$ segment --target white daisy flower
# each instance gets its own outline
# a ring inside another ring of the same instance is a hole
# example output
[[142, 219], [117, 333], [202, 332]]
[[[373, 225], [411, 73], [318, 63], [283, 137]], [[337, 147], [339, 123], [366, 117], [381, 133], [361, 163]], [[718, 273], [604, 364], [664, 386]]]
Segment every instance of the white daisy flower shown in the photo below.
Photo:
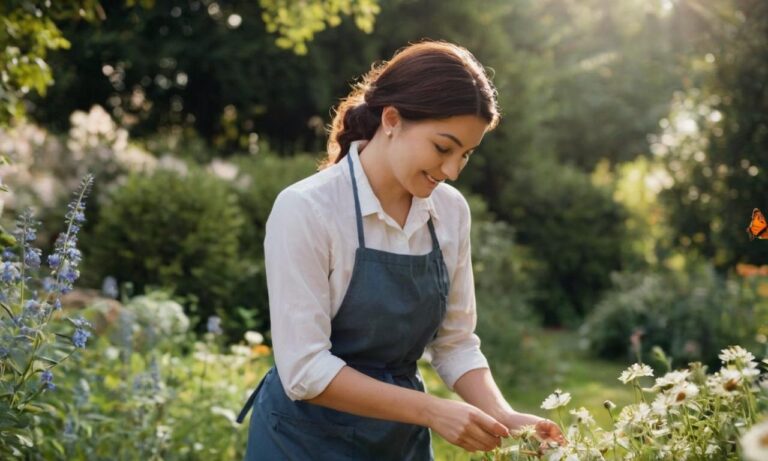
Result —
[[244, 337], [246, 341], [250, 345], [257, 345], [262, 344], [264, 340], [263, 335], [255, 331], [246, 331]]
[[661, 416], [665, 416], [668, 411], [669, 403], [667, 398], [667, 394], [658, 394], [652, 403], [651, 406], [653, 413]]
[[537, 431], [535, 425], [524, 425], [515, 430], [514, 436], [519, 438], [523, 440], [534, 440], [537, 436]]
[[675, 404], [681, 404], [691, 400], [696, 397], [699, 393], [699, 388], [694, 384], [689, 382], [685, 382], [681, 384], [672, 388], [669, 392], [670, 395], [673, 396]]
[[634, 405], [629, 405], [623, 408], [617, 419], [616, 426], [621, 429], [626, 433], [631, 433], [633, 429], [649, 425], [655, 418], [652, 414], [651, 407], [645, 403], [642, 403]]
[[716, 380], [722, 389], [727, 392], [731, 392], [737, 390], [741, 385], [743, 377], [742, 373], [738, 370], [729, 368], [724, 368], [714, 375]]
[[584, 425], [590, 426], [595, 424], [595, 422], [589, 411], [585, 407], [581, 407], [577, 410], [571, 408], [570, 413], [576, 417], [578, 423]]
[[548, 396], [544, 401], [541, 406], [542, 409], [548, 410], [552, 410], [566, 405], [570, 402], [571, 398], [571, 394], [567, 392], [563, 392], [559, 389], [556, 389], [554, 393]]
[[754, 425], [750, 430], [746, 432], [740, 440], [743, 451], [744, 458], [749, 461], [763, 461], [768, 459], [768, 420], [766, 420], [761, 423]]
[[754, 361], [755, 356], [740, 346], [736, 345], [737, 346], [731, 346], [722, 350], [718, 357], [720, 358], [723, 363], [740, 362], [744, 364]]
[[251, 352], [251, 350], [249, 347], [240, 345], [231, 345], [230, 348], [230, 352], [234, 355], [238, 356], [249, 357]]
[[686, 369], [685, 370], [675, 371], [669, 372], [663, 376], [656, 379], [655, 384], [651, 389], [655, 391], [668, 389], [680, 384], [686, 381], [691, 374], [690, 370]]
[[647, 365], [635, 363], [621, 373], [620, 377], [618, 378], [621, 382], [625, 384], [641, 377], [649, 376], [653, 376], [653, 371], [651, 367]]

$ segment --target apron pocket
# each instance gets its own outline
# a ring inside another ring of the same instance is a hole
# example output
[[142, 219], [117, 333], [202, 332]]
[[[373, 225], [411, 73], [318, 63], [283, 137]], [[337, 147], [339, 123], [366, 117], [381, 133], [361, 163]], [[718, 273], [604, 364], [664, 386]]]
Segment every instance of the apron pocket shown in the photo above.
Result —
[[331, 459], [335, 461], [358, 461], [368, 457], [362, 456], [354, 440], [355, 429], [350, 426], [346, 426], [325, 421], [316, 421], [290, 415], [275, 411], [270, 411], [267, 416], [274, 432], [273, 437], [274, 442], [279, 448], [280, 454], [264, 458], [269, 460], [276, 459], [295, 461], [302, 461], [316, 459], [320, 460]]
[[309, 420], [292, 416], [275, 411], [269, 412], [270, 422], [275, 430], [290, 436], [305, 436], [338, 437], [350, 440], [353, 438], [355, 431], [353, 427], [333, 423], [325, 421], [322, 422]]

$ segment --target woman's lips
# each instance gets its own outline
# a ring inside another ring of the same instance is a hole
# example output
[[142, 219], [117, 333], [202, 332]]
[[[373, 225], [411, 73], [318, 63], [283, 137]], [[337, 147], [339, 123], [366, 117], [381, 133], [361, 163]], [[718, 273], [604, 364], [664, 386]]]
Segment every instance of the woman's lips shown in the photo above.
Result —
[[428, 181], [434, 186], [435, 186], [441, 182], [442, 182], [442, 180], [438, 180], [434, 178], [430, 175], [428, 173], [424, 172], [424, 174]]

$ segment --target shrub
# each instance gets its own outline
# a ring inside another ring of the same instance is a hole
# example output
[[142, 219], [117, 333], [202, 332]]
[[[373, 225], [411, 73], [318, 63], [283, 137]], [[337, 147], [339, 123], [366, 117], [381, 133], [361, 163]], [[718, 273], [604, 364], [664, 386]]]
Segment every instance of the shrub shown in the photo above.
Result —
[[317, 160], [309, 155], [299, 155], [284, 158], [278, 157], [266, 151], [262, 151], [258, 155], [233, 159], [233, 163], [239, 169], [238, 180], [234, 182], [239, 205], [246, 217], [240, 239], [240, 251], [243, 261], [242, 273], [235, 287], [236, 296], [232, 305], [238, 307], [232, 315], [223, 318], [225, 329], [235, 337], [241, 337], [245, 330], [250, 329], [268, 330], [268, 300], [263, 249], [266, 222], [275, 199], [281, 190], [291, 184], [312, 174], [316, 171]]
[[717, 274], [710, 264], [695, 264], [682, 271], [666, 270], [654, 273], [626, 273], [613, 275], [614, 287], [601, 301], [582, 327], [581, 332], [588, 346], [594, 353], [607, 358], [626, 358], [634, 355], [633, 341], [645, 358], [654, 346], [661, 347], [680, 363], [700, 361], [712, 366], [718, 365], [717, 356], [719, 350], [729, 345], [739, 343], [754, 347], [758, 333], [765, 335], [768, 331], [761, 331], [768, 323], [768, 300], [765, 296], [766, 280], [758, 277], [750, 279], [725, 278]]
[[239, 158], [233, 160], [243, 176], [248, 177], [243, 187], [237, 187], [237, 191], [240, 206], [248, 217], [248, 221], [244, 227], [242, 237], [242, 248], [245, 255], [259, 259], [263, 258], [263, 246], [265, 225], [275, 199], [281, 190], [293, 183], [309, 176], [316, 172], [318, 160], [310, 155], [302, 154], [289, 157], [279, 157], [268, 152], [262, 152], [255, 156]]
[[540, 268], [529, 256], [527, 250], [515, 243], [514, 230], [504, 222], [494, 221], [485, 204], [479, 196], [469, 196], [473, 219], [471, 240], [478, 318], [476, 331], [482, 342], [481, 348], [491, 364], [496, 380], [505, 387], [520, 383], [521, 376], [530, 381], [542, 379], [535, 340], [535, 332], [538, 321], [532, 313], [530, 303], [533, 296], [533, 281], [531, 277]]
[[244, 219], [236, 197], [223, 181], [211, 175], [194, 170], [185, 175], [166, 170], [159, 170], [148, 176], [131, 175], [123, 186], [113, 191], [91, 236], [83, 243], [91, 259], [88, 265], [92, 286], [107, 276], [113, 276], [120, 282], [131, 282], [140, 294], [150, 286], [161, 286], [173, 289], [177, 295], [194, 297], [197, 301], [200, 315], [205, 317], [230, 304], [242, 264], [238, 252], [238, 242]]
[[504, 186], [499, 197], [499, 215], [516, 227], [519, 243], [529, 248], [532, 256], [543, 263], [543, 268], [536, 280], [536, 291], [533, 303], [548, 325], [576, 325], [593, 307], [604, 290], [610, 287], [610, 273], [621, 268], [626, 211], [613, 200], [610, 189], [593, 185], [587, 175], [570, 167], [543, 158], [525, 163], [513, 171], [514, 175]]

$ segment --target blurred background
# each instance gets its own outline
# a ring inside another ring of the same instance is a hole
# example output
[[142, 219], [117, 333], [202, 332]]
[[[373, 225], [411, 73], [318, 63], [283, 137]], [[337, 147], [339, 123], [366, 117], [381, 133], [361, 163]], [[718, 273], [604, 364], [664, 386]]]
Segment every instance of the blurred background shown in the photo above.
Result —
[[[716, 368], [719, 349], [737, 343], [764, 356], [768, 327], [768, 242], [750, 240], [745, 230], [755, 207], [768, 211], [768, 7], [764, 0], [283, 0], [237, 1], [199, 0], [51, 1], [9, 0], [0, 9], [5, 28], [0, 29], [0, 152], [7, 164], [0, 167], [2, 226], [9, 231], [18, 212], [31, 206], [42, 225], [36, 244], [49, 254], [61, 229], [70, 195], [86, 171], [97, 175], [79, 242], [84, 257], [74, 310], [89, 306], [103, 316], [106, 332], [117, 319], [92, 306], [111, 298], [110, 309], [125, 309], [137, 299], [184, 310], [186, 339], [161, 347], [149, 340], [148, 350], [174, 351], [175, 357], [215, 343], [222, 358], [239, 343], [263, 347], [253, 360], [268, 367], [269, 321], [262, 246], [265, 222], [278, 191], [313, 172], [323, 156], [333, 108], [374, 61], [390, 58], [398, 48], [423, 38], [444, 39], [467, 47], [489, 70], [498, 89], [503, 118], [497, 130], [489, 134], [456, 185], [469, 197], [473, 212], [472, 242], [478, 305], [478, 331], [497, 380], [516, 407], [539, 412], [538, 402], [556, 386], [566, 387], [586, 405], [630, 397], [615, 378], [630, 360], [660, 364], [657, 345], [680, 367], [695, 360]], [[227, 420], [264, 369], [243, 362], [243, 375], [213, 371], [219, 361], [197, 357], [188, 365], [211, 401], [225, 425], [215, 437], [176, 422], [135, 422], [164, 450], [176, 442], [192, 452], [236, 459], [244, 449], [244, 429]], [[146, 357], [124, 370], [118, 381], [160, 365]], [[85, 447], [83, 428], [98, 424], [81, 415], [71, 434]], [[462, 454], [436, 439], [440, 459], [464, 459]], [[166, 391], [185, 396], [179, 376], [164, 383]], [[264, 341], [241, 342], [247, 331], [263, 332]], [[427, 369], [432, 391], [450, 395]], [[236, 381], [228, 395], [229, 409], [216, 396]], [[190, 394], [188, 405], [200, 405], [202, 394]], [[111, 450], [94, 441], [91, 454]], [[138, 428], [114, 445], [139, 437]], [[173, 427], [178, 440], [157, 428]], [[103, 383], [105, 396], [120, 388]], [[189, 440], [202, 441], [200, 450], [190, 449]], [[99, 357], [116, 344], [104, 342]], [[157, 323], [153, 313], [142, 327]]]

